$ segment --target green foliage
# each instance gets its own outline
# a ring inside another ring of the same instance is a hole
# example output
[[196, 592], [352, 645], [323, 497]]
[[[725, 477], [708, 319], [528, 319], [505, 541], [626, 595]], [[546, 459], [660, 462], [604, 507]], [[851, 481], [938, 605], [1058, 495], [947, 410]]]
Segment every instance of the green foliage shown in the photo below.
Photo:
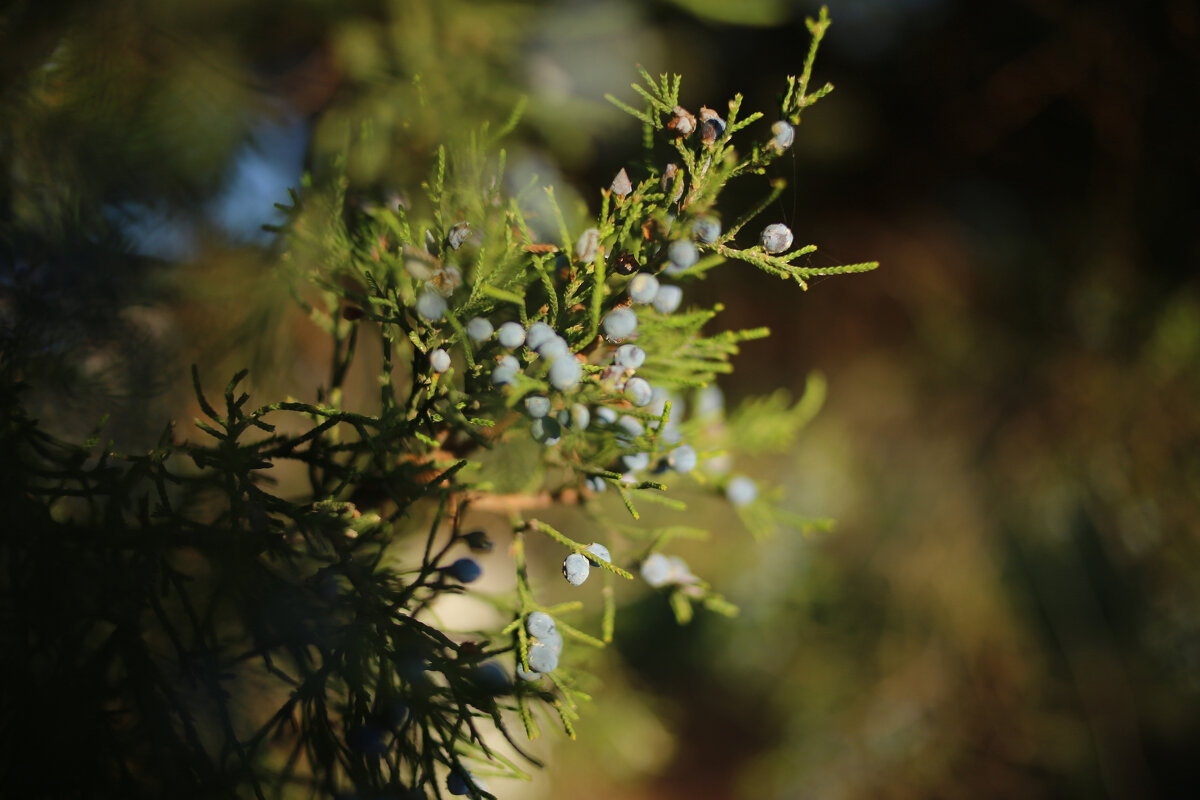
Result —
[[[727, 420], [719, 408], [687, 414], [744, 342], [766, 336], [767, 330], [710, 331], [720, 307], [667, 312], [640, 306], [636, 342], [649, 355], [637, 374], [662, 391], [648, 407], [634, 407], [622, 392], [633, 371], [611, 365], [613, 346], [601, 336], [606, 315], [629, 305], [627, 263], [686, 288], [726, 261], [744, 262], [805, 287], [808, 277], [871, 269], [874, 263], [819, 269], [798, 264], [812, 244], [780, 254], [738, 244], [739, 235], [785, 188], [774, 181], [761, 204], [710, 241], [697, 240], [701, 260], [681, 270], [669, 269], [669, 244], [692, 239], [694, 224], [717, 216], [719, 193], [734, 178], [761, 175], [783, 149], [750, 137], [759, 113], [742, 116], [742, 96], [733, 97], [720, 127], [683, 135], [669, 125], [678, 116], [679, 76], [642, 74], [641, 109], [613, 101], [644, 124], [646, 150], [629, 191], [601, 190], [592, 251], [547, 190], [549, 220], [532, 209], [536, 189], [507, 193], [503, 139], [521, 117], [520, 102], [498, 130], [482, 124], [426, 144], [426, 180], [397, 203], [364, 186], [383, 133], [342, 130], [346, 148], [317, 166], [314, 179], [292, 194], [280, 274], [306, 313], [333, 343], [329, 376], [313, 403], [289, 399], [255, 406], [239, 371], [214, 403], [193, 368], [197, 434], [181, 436], [170, 426], [148, 453], [121, 453], [97, 436], [81, 447], [51, 437], [20, 406], [20, 363], [7, 352], [3, 364], [4, 505], [14, 520], [3, 546], [5, 614], [26, 626], [5, 636], [22, 655], [19, 678], [30, 691], [7, 710], [9, 718], [82, 717], [85, 736], [112, 749], [92, 756], [114, 787], [179, 786], [229, 795], [406, 791], [441, 797], [447, 773], [528, 778], [527, 770], [496, 747], [500, 740], [534, 766], [511, 727], [518, 719], [528, 738], [540, 736], [539, 717], [555, 720], [570, 737], [587, 699], [584, 646], [603, 647], [618, 634], [618, 600], [646, 562], [678, 540], [705, 537], [700, 527], [642, 520], [648, 504], [682, 512], [690, 495], [722, 497], [730, 477], [720, 465], [729, 452], [757, 453], [784, 445], [814, 416], [824, 394], [818, 378], [794, 406], [782, 395], [751, 402]], [[502, 513], [511, 527], [515, 592], [476, 593], [512, 620], [499, 630], [455, 631], [436, 621], [438, 599], [468, 591], [452, 570], [466, 550], [483, 548], [467, 520], [476, 510]], [[554, 603], [538, 565], [590, 547], [543, 517], [563, 514], [583, 531], [599, 531], [613, 550], [613, 562], [592, 558], [602, 585], [599, 619], [582, 615], [584, 603]], [[469, 337], [465, 326], [474, 317], [548, 326], [563, 339], [582, 379], [564, 390], [550, 380], [551, 356]], [[731, 616], [738, 609], [678, 562], [669, 580], [652, 582], [683, 624], [700, 608]], [[562, 665], [535, 680], [512, 679], [512, 670], [529, 671], [532, 643], [523, 622], [536, 610], [553, 615], [566, 640]], [[788, 523], [803, 530], [827, 529], [826, 521], [796, 520], [777, 507], [778, 493], [765, 492], [738, 511], [756, 536]], [[594, 423], [553, 436], [518, 409], [533, 394], [550, 398], [552, 417], [581, 405], [591, 409]], [[807, 94], [813, 57], [828, 20], [822, 10], [801, 79], [790, 78], [778, 114], [793, 121], [830, 88]], [[346, 400], [352, 366], [377, 375], [378, 399]], [[681, 441], [696, 444], [699, 469], [679, 475], [662, 466]], [[307, 478], [303, 491], [271, 481], [271, 469], [296, 465]], [[418, 63], [408, 85], [422, 108], [432, 83]], [[498, 361], [509, 354], [523, 362], [513, 381], [497, 386]], [[449, 371], [433, 371], [430, 356], [439, 348], [453, 354]], [[7, 726], [4, 743], [10, 754], [28, 752]], [[487, 674], [494, 658], [510, 677], [503, 687]], [[630, 518], [616, 518], [604, 494], [617, 495]], [[378, 362], [360, 364], [367, 339], [377, 345]], [[650, 468], [626, 471], [622, 462], [645, 456]], [[681, 165], [667, 183], [665, 157]], [[617, 423], [597, 419], [608, 408]]]

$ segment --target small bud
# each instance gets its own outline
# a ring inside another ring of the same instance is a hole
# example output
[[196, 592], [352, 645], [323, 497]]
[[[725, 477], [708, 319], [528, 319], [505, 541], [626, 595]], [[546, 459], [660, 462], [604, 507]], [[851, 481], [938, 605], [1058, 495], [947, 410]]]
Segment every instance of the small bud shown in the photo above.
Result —
[[612, 192], [620, 197], [624, 197], [630, 194], [633, 188], [629, 176], [623, 167], [615, 177], [610, 187]]

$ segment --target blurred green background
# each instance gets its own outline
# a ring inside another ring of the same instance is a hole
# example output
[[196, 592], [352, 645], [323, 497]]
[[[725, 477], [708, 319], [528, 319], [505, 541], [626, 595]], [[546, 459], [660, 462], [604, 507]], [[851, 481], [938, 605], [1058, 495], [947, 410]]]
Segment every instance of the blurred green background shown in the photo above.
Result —
[[[601, 670], [604, 686], [575, 743], [555, 747], [555, 769], [522, 796], [594, 798], [1191, 797], [1200, 792], [1200, 263], [1200, 9], [1190, 0], [1135, 2], [1068, 0], [838, 0], [815, 75], [838, 89], [805, 116], [792, 153], [773, 167], [790, 187], [769, 215], [820, 246], [813, 264], [881, 260], [877, 273], [817, 280], [806, 294], [732, 264], [692, 295], [725, 303], [724, 327], [770, 325], [772, 338], [746, 346], [724, 388], [729, 404], [783, 386], [798, 392], [811, 369], [828, 376], [829, 403], [793, 453], [736, 467], [785, 486], [788, 508], [840, 520], [836, 532], [812, 539], [786, 533], [756, 545], [732, 515], [706, 505], [718, 535], [679, 551], [744, 609], [737, 621], [704, 616], [680, 630], [659, 598], [635, 601]], [[271, 279], [273, 239], [258, 229], [306, 168], [319, 174], [352, 125], [370, 124], [376, 145], [356, 151], [350, 174], [364, 192], [416, 191], [430, 144], [505, 117], [521, 93], [532, 100], [511, 149], [515, 185], [534, 172], [587, 201], [638, 153], [639, 131], [601, 96], [627, 96], [635, 65], [683, 74], [688, 107], [718, 106], [740, 90], [749, 108], [769, 110], [786, 74], [798, 71], [815, 5], [781, 0], [640, 2], [297, 2], [104, 0], [50, 5], [9, 1], [0, 12], [0, 320], [29, 358], [35, 401], [60, 430], [85, 432], [103, 410], [126, 442], [152, 436], [187, 403], [180, 364], [260, 363], [259, 386], [312, 386], [325, 366], [324, 351]], [[748, 203], [760, 186], [732, 187], [728, 207]]]

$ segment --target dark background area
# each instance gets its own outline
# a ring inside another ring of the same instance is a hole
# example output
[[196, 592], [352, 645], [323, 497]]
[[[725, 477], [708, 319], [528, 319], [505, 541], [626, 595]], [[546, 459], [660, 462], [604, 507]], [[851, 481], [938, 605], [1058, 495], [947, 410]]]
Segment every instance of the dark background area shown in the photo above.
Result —
[[[829, 3], [833, 22], [814, 75], [838, 89], [805, 114], [793, 151], [772, 168], [791, 186], [768, 215], [819, 246], [813, 265], [880, 260], [874, 273], [816, 280], [805, 294], [738, 264], [721, 269], [689, 299], [723, 302], [722, 327], [771, 326], [772, 338], [746, 346], [724, 388], [730, 403], [783, 386], [798, 392], [811, 369], [829, 377], [829, 403], [795, 454], [738, 466], [783, 484], [796, 510], [839, 518], [838, 532], [814, 541], [787, 534], [756, 546], [727, 513], [728, 534], [687, 554], [745, 610], [736, 622], [705, 618], [677, 631], [665, 606], [639, 602], [580, 743], [560, 746], [553, 783], [533, 789], [576, 797], [1194, 797], [1200, 783], [1200, 285], [1200, 91], [1200, 11], [1194, 2], [858, 0]], [[445, 4], [434, 14], [422, 3], [64, 4], [54, 12], [20, 2], [4, 6], [0, 216], [0, 314], [31, 360], [35, 399], [63, 430], [88, 431], [101, 410], [133, 441], [181, 404], [179, 353], [238, 359], [235, 334], [288, 384], [317, 361], [267, 291], [272, 242], [257, 230], [305, 164], [318, 169], [339, 115], [371, 116], [395, 138], [359, 166], [363, 184], [416, 185], [426, 145], [477, 118], [503, 118], [515, 94], [532, 90], [535, 102], [513, 150], [588, 197], [638, 155], [639, 134], [593, 92], [590, 80], [625, 99], [633, 62], [685, 75], [684, 96], [692, 110], [744, 92], [747, 108], [767, 110], [808, 46], [802, 20], [812, 4], [746, 3], [770, 11], [770, 26], [725, 25], [700, 12], [708, 3]], [[422, 111], [405, 88], [387, 95], [370, 76], [426, 74], [442, 105]], [[764, 186], [749, 180], [728, 190], [729, 218]], [[58, 88], [40, 83], [43, 66], [60, 58], [73, 66]]]

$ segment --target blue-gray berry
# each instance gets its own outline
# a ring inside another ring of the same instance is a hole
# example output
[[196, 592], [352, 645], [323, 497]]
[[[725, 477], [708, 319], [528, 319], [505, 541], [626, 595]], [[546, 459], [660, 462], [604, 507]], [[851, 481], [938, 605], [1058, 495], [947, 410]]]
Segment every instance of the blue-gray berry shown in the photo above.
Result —
[[607, 547], [602, 544], [594, 542], [585, 549], [595, 557], [590, 559], [593, 563], [597, 563], [598, 560], [611, 563], [611, 555]]
[[585, 479], [586, 486], [592, 491], [596, 493], [600, 493], [606, 491], [607, 487], [607, 481], [603, 478], [599, 476], [590, 476]]
[[590, 570], [590, 566], [587, 558], [578, 553], [572, 553], [566, 557], [563, 563], [562, 571], [564, 576], [569, 583], [574, 586], [578, 586], [587, 580]]
[[663, 586], [667, 583], [671, 574], [671, 564], [665, 555], [656, 552], [649, 555], [643, 562], [640, 569], [642, 577], [650, 586], [655, 587]]
[[543, 396], [530, 395], [524, 399], [524, 406], [528, 415], [533, 418], [541, 418], [547, 416], [550, 410], [550, 400]]
[[540, 642], [536, 642], [530, 647], [528, 659], [530, 668], [539, 673], [548, 673], [554, 671], [558, 665], [560, 651]]
[[639, 273], [632, 278], [628, 285], [629, 296], [633, 302], [644, 305], [652, 303], [659, 288], [659, 282], [654, 276], [648, 273]]
[[527, 616], [525, 622], [525, 627], [528, 634], [539, 639], [543, 637], [548, 636], [557, 630], [555, 620], [548, 614], [541, 611], [534, 611]]
[[624, 392], [625, 397], [636, 407], [643, 407], [649, 404], [653, 398], [653, 390], [649, 383], [644, 379], [639, 377], [633, 377], [626, 382]]
[[558, 444], [561, 438], [562, 432], [561, 426], [555, 419], [548, 417], [541, 417], [533, 420], [530, 427], [530, 431], [533, 438], [540, 443], [546, 446], [553, 446]]
[[506, 355], [499, 359], [491, 374], [491, 380], [494, 385], [500, 386], [510, 384], [514, 382], [516, 374], [520, 371], [520, 364], [514, 356]]
[[791, 146], [794, 141], [795, 132], [793, 126], [785, 121], [781, 120], [774, 123], [771, 128], [773, 137], [768, 144], [768, 148], [777, 152], [781, 152]]
[[431, 352], [429, 358], [432, 369], [437, 373], [443, 373], [450, 369], [451, 363], [451, 359], [448, 353], [442, 348], [438, 348]]
[[497, 338], [502, 346], [509, 349], [514, 349], [520, 347], [526, 341], [526, 334], [524, 329], [518, 322], [510, 321], [502, 324], [498, 331]]
[[368, 723], [351, 729], [347, 735], [347, 743], [352, 750], [370, 756], [379, 756], [387, 752], [387, 746], [384, 740], [384, 731], [376, 725]]
[[628, 472], [636, 472], [644, 470], [649, 466], [650, 458], [649, 453], [643, 452], [621, 455], [621, 460], [624, 467]]
[[470, 583], [478, 579], [482, 573], [482, 569], [476, 561], [470, 558], [460, 558], [444, 569], [446, 573], [457, 580], [463, 583]]
[[383, 708], [382, 720], [386, 726], [392, 729], [396, 729], [400, 728], [407, 722], [411, 715], [411, 711], [407, 703], [401, 700], [392, 700]]
[[540, 343], [536, 350], [545, 360], [552, 360], [569, 353], [569, 347], [566, 341], [561, 337], [556, 334], [550, 338]]
[[561, 654], [563, 647], [563, 640], [562, 633], [556, 628], [541, 637], [536, 638], [537, 642], [548, 647], [556, 653]]
[[587, 407], [580, 403], [575, 403], [568, 409], [562, 409], [557, 416], [558, 420], [563, 427], [579, 431], [586, 430], [590, 423], [591, 415]]
[[416, 306], [417, 313], [426, 320], [435, 321], [442, 319], [448, 307], [447, 300], [435, 291], [424, 288], [417, 297]]
[[781, 223], [776, 223], [766, 226], [760, 236], [760, 243], [765, 251], [772, 254], [776, 254], [784, 252], [790, 248], [793, 242], [793, 234], [789, 228]]
[[626, 441], [631, 441], [644, 434], [644, 427], [638, 419], [627, 415], [623, 415], [616, 421], [616, 425], [619, 431], [618, 437]]
[[[490, 338], [494, 331], [494, 327], [490, 321], [481, 317], [474, 317], [466, 324], [466, 332], [469, 338], [478, 343], [482, 343]], [[516, 326], [520, 331], [520, 325]]]
[[698, 462], [697, 454], [692, 446], [686, 445], [681, 445], [670, 452], [667, 460], [670, 467], [681, 474], [689, 472], [695, 468]]
[[602, 325], [606, 337], [611, 341], [617, 342], [629, 338], [637, 331], [637, 314], [629, 307], [618, 307], [609, 312], [604, 319]]
[[557, 335], [552, 327], [546, 323], [538, 321], [531, 325], [525, 338], [526, 345], [532, 350], [536, 351], [545, 343], [551, 340]]
[[710, 245], [715, 243], [721, 235], [721, 224], [719, 220], [714, 217], [703, 217], [698, 219], [693, 223], [692, 232], [697, 241]]
[[641, 348], [632, 344], [624, 344], [617, 348], [614, 357], [614, 363], [619, 366], [631, 369], [636, 369], [641, 367], [646, 358], [646, 352]]
[[582, 369], [578, 361], [568, 353], [555, 358], [551, 364], [547, 376], [549, 381], [554, 388], [564, 392], [571, 390], [578, 385], [582, 377]]
[[726, 486], [726, 495], [730, 503], [738, 507], [746, 506], [751, 503], [757, 498], [758, 490], [757, 484], [750, 478], [740, 475], [736, 475], [729, 480]]
[[606, 406], [601, 406], [596, 409], [595, 414], [596, 418], [603, 424], [612, 425], [617, 423], [618, 417], [617, 413], [612, 409]]
[[520, 679], [531, 682], [540, 680], [542, 673], [532, 670], [528, 671], [518, 662], [515, 670], [516, 674]]
[[486, 786], [469, 772], [464, 775], [456, 770], [452, 770], [447, 777], [446, 782], [447, 790], [453, 795], [462, 796], [470, 794], [480, 789], [486, 790]]
[[473, 675], [475, 682], [481, 689], [490, 694], [495, 695], [506, 693], [510, 687], [509, 676], [502, 666], [494, 661], [488, 661], [476, 667]]
[[665, 314], [673, 313], [680, 306], [682, 299], [682, 288], [672, 285], [661, 285], [653, 300], [653, 307], [659, 312]]
[[[695, 265], [699, 259], [699, 252], [695, 244], [691, 240], [682, 239], [672, 242], [668, 249], [668, 257], [669, 261], [664, 270], [668, 275], [675, 275]], [[719, 228], [713, 240], [719, 233]]]

